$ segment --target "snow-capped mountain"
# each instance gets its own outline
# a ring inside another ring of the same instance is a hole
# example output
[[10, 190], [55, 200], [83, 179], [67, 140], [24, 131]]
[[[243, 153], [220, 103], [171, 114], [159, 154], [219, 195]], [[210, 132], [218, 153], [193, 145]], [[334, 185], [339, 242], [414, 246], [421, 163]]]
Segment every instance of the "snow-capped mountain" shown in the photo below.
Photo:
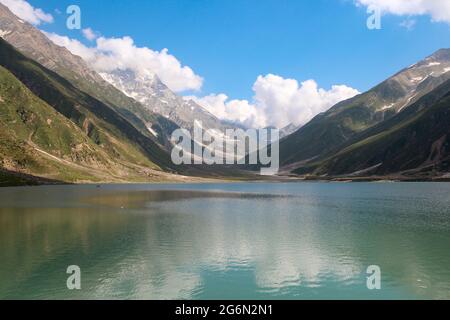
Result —
[[200, 121], [205, 129], [216, 129], [222, 131], [231, 126], [223, 123], [213, 115], [194, 102], [186, 100], [172, 92], [156, 75], [148, 72], [137, 74], [129, 70], [118, 70], [108, 73], [98, 74], [88, 63], [65, 48], [55, 44], [43, 33], [30, 24], [19, 19], [4, 5], [0, 4], [0, 36], [10, 43], [24, 54], [67, 79], [78, 88], [98, 99], [107, 103], [133, 124], [163, 145], [170, 148], [170, 134], [177, 126], [191, 130], [195, 120]]
[[441, 49], [425, 59], [399, 72], [383, 84], [390, 94], [386, 95], [385, 104], [381, 105], [377, 105], [377, 111], [386, 111], [390, 110], [395, 112], [399, 112], [414, 102], [440, 84], [450, 78], [450, 50], [446, 49]]
[[156, 74], [149, 72], [137, 73], [131, 70], [122, 70], [116, 69], [115, 71], [100, 74], [103, 78], [128, 96], [140, 102], [146, 108], [150, 111], [160, 114], [185, 129], [191, 130], [194, 125], [194, 121], [201, 121], [204, 129], [213, 129], [224, 130], [225, 126], [220, 120], [192, 100], [186, 100], [172, 92], [159, 78]]

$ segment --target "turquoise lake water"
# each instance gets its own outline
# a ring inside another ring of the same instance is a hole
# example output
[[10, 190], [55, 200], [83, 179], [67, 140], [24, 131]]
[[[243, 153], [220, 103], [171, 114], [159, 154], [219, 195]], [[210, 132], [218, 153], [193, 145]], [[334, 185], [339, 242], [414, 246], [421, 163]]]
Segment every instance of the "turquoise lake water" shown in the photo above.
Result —
[[[75, 186], [49, 186], [0, 189], [0, 299], [305, 299], [450, 299], [450, 183], [243, 183], [237, 184]], [[381, 268], [381, 290], [368, 290], [366, 268], [375, 264]], [[71, 264], [81, 268], [81, 290], [68, 290], [66, 269]]]

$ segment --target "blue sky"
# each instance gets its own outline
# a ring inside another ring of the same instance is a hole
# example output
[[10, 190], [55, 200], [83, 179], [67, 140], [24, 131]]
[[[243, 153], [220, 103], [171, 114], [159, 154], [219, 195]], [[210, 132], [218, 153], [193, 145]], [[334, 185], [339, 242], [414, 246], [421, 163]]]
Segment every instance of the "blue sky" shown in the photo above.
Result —
[[[216, 0], [199, 0], [185, 1], [179, 0], [149, 1], [133, 0], [67, 1], [31, 0], [31, 4], [51, 12], [57, 8], [63, 13], [69, 4], [78, 4], [82, 10], [82, 27], [90, 27], [107, 37], [131, 36], [137, 45], [159, 50], [166, 48], [184, 64], [189, 66], [204, 78], [203, 93], [226, 92], [230, 97], [251, 99], [252, 93], [251, 88], [258, 75], [270, 73], [299, 80], [315, 79], [321, 87], [327, 88], [334, 84], [345, 84], [363, 91], [404, 67], [411, 64], [442, 47], [450, 47], [450, 25], [443, 23], [432, 23], [427, 15], [420, 18], [412, 31], [399, 25], [406, 17], [388, 16], [382, 17], [382, 30], [369, 30], [366, 26], [367, 13], [365, 8], [355, 6], [352, 1], [328, 0], [238, 0], [234, 1]], [[65, 29], [66, 15], [54, 15], [55, 23], [41, 28], [82, 39], [81, 34]]]
[[[303, 81], [313, 79], [319, 88], [330, 90], [333, 85], [344, 85], [363, 92], [401, 69], [414, 63], [441, 48], [450, 46], [450, 8], [445, 0], [434, 0], [435, 5], [429, 5], [423, 0], [419, 0], [417, 8], [401, 8], [409, 1], [403, 0], [185, 0], [57, 0], [26, 0], [33, 6], [53, 15], [55, 22], [38, 25], [43, 30], [76, 39], [88, 46], [96, 46], [83, 37], [80, 31], [66, 29], [66, 8], [73, 3], [82, 9], [82, 28], [90, 28], [106, 38], [132, 37], [135, 47], [147, 47], [157, 52], [165, 48], [184, 66], [188, 66], [198, 76], [204, 79], [196, 92], [177, 90], [184, 95], [204, 96], [223, 93], [230, 99], [246, 99], [251, 106], [255, 105], [255, 84], [258, 77], [271, 74], [281, 77], [268, 80], [296, 79], [299, 89]], [[366, 4], [379, 2], [385, 5], [381, 30], [369, 30], [365, 23], [369, 16], [364, 5], [355, 5], [356, 1]], [[331, 106], [323, 103], [309, 113], [316, 113]], [[405, 21], [413, 22], [412, 29], [400, 25]], [[268, 103], [264, 92], [259, 98]], [[260, 82], [261, 88], [271, 81]], [[327, 101], [337, 102], [326, 96]]]

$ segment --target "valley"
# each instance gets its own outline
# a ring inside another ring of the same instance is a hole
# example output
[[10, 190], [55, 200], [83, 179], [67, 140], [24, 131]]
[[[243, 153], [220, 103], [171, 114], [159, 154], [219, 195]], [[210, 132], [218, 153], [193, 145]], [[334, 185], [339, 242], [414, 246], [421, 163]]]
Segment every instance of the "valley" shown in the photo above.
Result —
[[[141, 73], [131, 70], [118, 70], [106, 73], [98, 73], [83, 59], [51, 41], [46, 33], [20, 19], [0, 3], [0, 107], [0, 124], [2, 185], [65, 183], [200, 182], [218, 179], [222, 181], [318, 181], [378, 181], [382, 180], [405, 181], [448, 181], [450, 166], [450, 49], [443, 49], [399, 72], [368, 91], [339, 103], [302, 126], [289, 125], [280, 131], [280, 170], [276, 176], [264, 177], [259, 175], [260, 166], [218, 165], [175, 165], [171, 159], [171, 153], [176, 144], [171, 134], [179, 128], [193, 134], [196, 121], [202, 124], [202, 129], [217, 132], [247, 128], [220, 120], [199, 105], [172, 92], [155, 73]], [[204, 142], [194, 138], [193, 144], [186, 147], [186, 153], [193, 147], [205, 149]]]

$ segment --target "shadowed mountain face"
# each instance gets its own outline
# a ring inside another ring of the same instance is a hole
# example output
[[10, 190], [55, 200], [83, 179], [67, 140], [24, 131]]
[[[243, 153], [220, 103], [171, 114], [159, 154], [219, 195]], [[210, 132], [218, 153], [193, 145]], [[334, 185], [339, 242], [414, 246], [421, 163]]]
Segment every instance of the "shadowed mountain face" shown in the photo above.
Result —
[[326, 112], [317, 116], [310, 122], [291, 135], [282, 140], [280, 146], [280, 156], [282, 164], [290, 170], [307, 167], [328, 155], [339, 152], [352, 138], [378, 124], [390, 119], [408, 108], [423, 97], [450, 79], [450, 49], [443, 49], [422, 61], [401, 71], [395, 75], [369, 91], [346, 101], [341, 102]]

